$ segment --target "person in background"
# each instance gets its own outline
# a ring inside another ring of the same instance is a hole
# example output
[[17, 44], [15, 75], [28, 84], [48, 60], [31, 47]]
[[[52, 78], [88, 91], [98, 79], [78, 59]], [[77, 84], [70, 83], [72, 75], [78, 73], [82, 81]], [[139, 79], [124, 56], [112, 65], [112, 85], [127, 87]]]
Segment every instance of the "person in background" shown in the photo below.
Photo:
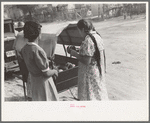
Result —
[[92, 15], [93, 17], [92, 12], [90, 8], [87, 12], [87, 17], [92, 17]]
[[58, 93], [56, 89], [55, 85], [53, 81], [52, 76], [58, 76], [58, 74], [57, 70], [51, 69], [49, 67], [49, 60], [48, 60], [45, 52], [38, 44], [38, 42], [41, 38], [41, 26], [39, 23], [32, 21], [27, 21], [24, 26], [24, 38], [28, 39], [28, 41], [26, 45], [21, 49], [21, 54], [24, 61], [31, 76], [31, 83], [32, 97], [32, 101], [58, 101]]
[[[15, 33], [16, 39], [17, 41], [17, 38], [20, 37], [18, 36], [23, 34], [24, 22], [19, 21], [15, 26], [14, 24], [15, 29]], [[14, 50], [16, 45], [16, 40], [13, 45]]]
[[84, 39], [84, 40], [81, 44], [79, 51], [79, 53], [69, 47], [67, 49], [68, 53], [77, 58], [79, 62], [78, 65], [78, 99], [82, 101], [99, 100], [108, 100], [108, 96], [106, 87], [105, 82], [105, 63], [104, 46], [103, 41], [101, 37], [95, 30], [92, 23], [90, 21], [83, 19], [82, 19], [78, 21], [77, 26], [81, 35]]
[[25, 22], [19, 21], [16, 26], [15, 29], [15, 36], [19, 35], [17, 34], [23, 31], [24, 23]]

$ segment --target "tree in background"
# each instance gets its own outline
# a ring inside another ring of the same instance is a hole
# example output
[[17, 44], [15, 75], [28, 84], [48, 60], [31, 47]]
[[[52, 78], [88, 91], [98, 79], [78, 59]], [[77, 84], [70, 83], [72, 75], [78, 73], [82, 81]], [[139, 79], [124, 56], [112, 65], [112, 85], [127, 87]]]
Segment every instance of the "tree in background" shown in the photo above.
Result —
[[12, 5], [4, 5], [4, 18], [8, 18], [7, 10], [8, 11], [11, 7], [12, 9]]
[[23, 11], [25, 17], [27, 14], [28, 16], [29, 17], [25, 18], [25, 22], [27, 20], [34, 20], [34, 17], [32, 16], [35, 11], [35, 10], [38, 5], [16, 5], [17, 7]]
[[16, 5], [4, 5], [4, 17], [14, 19], [12, 20], [17, 20], [21, 15], [22, 17], [23, 12], [22, 14], [22, 10], [21, 12], [20, 9], [17, 8]]

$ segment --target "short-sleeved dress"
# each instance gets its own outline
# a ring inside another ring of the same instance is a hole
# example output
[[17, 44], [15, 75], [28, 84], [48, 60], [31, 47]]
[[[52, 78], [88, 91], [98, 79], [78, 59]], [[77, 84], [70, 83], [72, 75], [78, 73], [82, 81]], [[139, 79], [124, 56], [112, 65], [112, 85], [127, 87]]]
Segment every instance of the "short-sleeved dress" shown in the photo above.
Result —
[[[84, 56], [84, 55], [93, 57], [92, 58], [91, 63], [88, 65], [82, 64], [84, 63], [79, 62], [78, 67], [79, 65], [78, 74], [78, 97], [81, 101], [85, 101], [92, 100], [92, 101], [97, 100], [108, 100], [108, 96], [106, 87], [105, 82], [105, 75], [100, 76], [100, 73], [97, 64], [97, 62], [94, 57], [95, 48], [94, 43], [90, 37], [91, 36], [87, 35], [82, 43], [80, 47], [79, 54]], [[99, 51], [103, 50], [104, 49], [103, 42], [102, 38], [94, 31], [89, 32], [95, 37]], [[102, 67], [104, 67], [103, 65]]]
[[40, 46], [35, 43], [28, 42], [22, 49], [21, 52], [26, 65], [28, 70], [30, 74], [31, 81], [32, 99], [32, 101], [57, 101], [58, 99], [58, 94], [54, 83], [52, 77], [45, 77], [43, 74], [43, 72], [45, 72], [49, 70], [50, 69], [49, 66], [48, 60], [44, 51]]

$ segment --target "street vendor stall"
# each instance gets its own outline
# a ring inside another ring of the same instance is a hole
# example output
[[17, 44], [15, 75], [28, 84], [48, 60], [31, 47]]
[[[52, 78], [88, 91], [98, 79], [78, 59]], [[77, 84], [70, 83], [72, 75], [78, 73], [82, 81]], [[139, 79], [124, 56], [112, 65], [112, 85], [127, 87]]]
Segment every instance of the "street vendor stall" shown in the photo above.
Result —
[[[59, 73], [57, 78], [54, 81], [56, 85], [57, 90], [59, 93], [77, 85], [78, 79], [78, 63], [77, 59], [73, 58], [67, 54], [66, 47], [65, 45], [81, 46], [80, 45], [83, 39], [82, 38], [78, 31], [77, 27], [76, 22], [65, 22], [67, 23], [51, 24], [42, 24], [42, 32], [41, 39], [39, 42], [39, 46], [41, 46], [44, 50], [46, 53], [49, 60], [50, 60], [50, 64], [53, 64], [54, 67], [58, 69]], [[18, 35], [14, 44], [14, 47], [17, 52], [18, 55], [24, 45], [25, 45], [27, 41], [28, 40], [24, 38], [23, 33], [18, 34]], [[55, 54], [55, 50], [58, 44], [63, 45], [64, 51], [60, 51], [63, 52], [65, 52], [65, 55], [59, 54]]]

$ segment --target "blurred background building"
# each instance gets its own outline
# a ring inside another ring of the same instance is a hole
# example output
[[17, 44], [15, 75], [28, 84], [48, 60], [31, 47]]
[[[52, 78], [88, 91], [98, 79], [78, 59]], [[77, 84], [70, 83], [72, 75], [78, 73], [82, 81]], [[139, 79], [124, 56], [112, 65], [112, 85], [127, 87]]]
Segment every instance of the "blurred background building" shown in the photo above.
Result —
[[[136, 14], [145, 13], [146, 11], [146, 4], [39, 4], [37, 5], [5, 5], [4, 8], [4, 17], [7, 18], [11, 18], [15, 21], [19, 21], [20, 20], [24, 21], [34, 19], [38, 20], [40, 22], [45, 22], [62, 21], [66, 21], [77, 20], [83, 18], [91, 18], [106, 19], [108, 18], [122, 16], [126, 14], [127, 15], [131, 16]], [[90, 17], [87, 13], [90, 11], [91, 12], [91, 16]]]

